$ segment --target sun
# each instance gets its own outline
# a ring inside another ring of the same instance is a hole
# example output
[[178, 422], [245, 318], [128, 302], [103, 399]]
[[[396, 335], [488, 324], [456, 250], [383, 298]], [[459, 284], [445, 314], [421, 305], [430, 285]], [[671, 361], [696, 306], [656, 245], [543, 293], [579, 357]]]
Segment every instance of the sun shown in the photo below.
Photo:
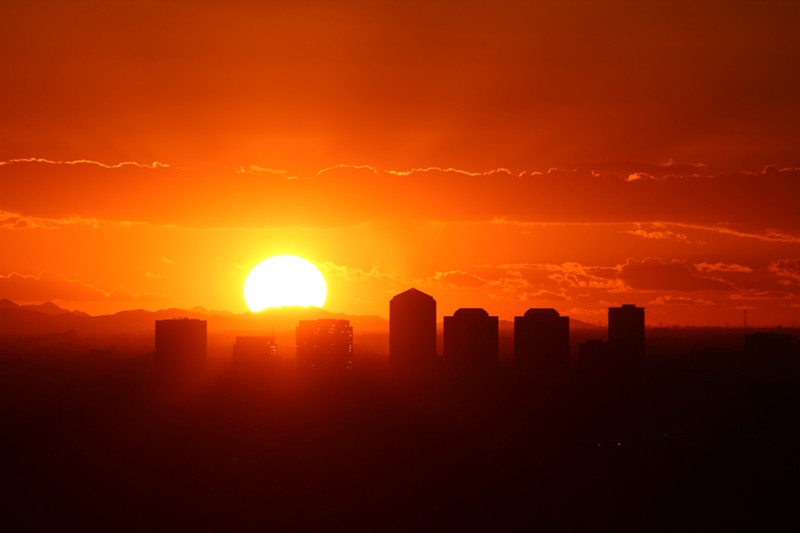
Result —
[[327, 297], [327, 287], [324, 277], [317, 267], [303, 258], [291, 255], [281, 255], [268, 258], [257, 265], [250, 271], [244, 284], [244, 299], [249, 309], [253, 312], [258, 312], [268, 308], [291, 306], [309, 306], [322, 307]]

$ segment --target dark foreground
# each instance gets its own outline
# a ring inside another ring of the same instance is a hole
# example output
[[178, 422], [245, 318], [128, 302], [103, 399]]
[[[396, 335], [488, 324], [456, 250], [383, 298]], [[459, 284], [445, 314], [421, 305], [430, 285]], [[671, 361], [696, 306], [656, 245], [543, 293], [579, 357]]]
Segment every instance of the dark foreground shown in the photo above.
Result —
[[267, 372], [222, 370], [190, 380], [167, 379], [155, 373], [149, 357], [63, 361], [58, 356], [22, 359], [7, 356], [0, 363], [0, 408], [3, 530], [63, 530], [71, 526], [109, 530], [410, 530], [414, 529], [523, 530], [762, 530], [796, 526], [800, 446], [798, 381], [792, 373], [756, 378], [684, 372], [680, 367], [655, 367], [626, 380], [578, 375], [548, 385], [525, 382], [506, 372], [474, 384], [441, 377], [420, 382], [398, 382], [380, 363], [366, 364], [350, 379], [305, 379], [288, 367]]

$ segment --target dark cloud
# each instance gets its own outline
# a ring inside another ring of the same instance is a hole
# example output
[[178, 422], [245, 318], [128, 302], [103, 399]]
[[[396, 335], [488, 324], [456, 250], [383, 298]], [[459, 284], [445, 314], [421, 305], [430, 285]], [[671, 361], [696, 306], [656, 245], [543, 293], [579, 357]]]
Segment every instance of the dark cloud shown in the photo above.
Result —
[[630, 258], [621, 269], [621, 279], [630, 287], [637, 290], [698, 291], [731, 290], [732, 286], [722, 280], [701, 275], [693, 266], [682, 261], [665, 261], [657, 259], [646, 259], [641, 261]]
[[768, 270], [778, 278], [778, 282], [783, 285], [793, 285], [800, 286], [800, 259], [780, 259], [770, 264]]
[[599, 289], [611, 291], [623, 290], [625, 287], [619, 278], [619, 274], [616, 268], [601, 267], [570, 262], [557, 265], [543, 265], [539, 267], [549, 272], [548, 279], [555, 282], [559, 285], [575, 289]]
[[668, 295], [658, 296], [655, 300], [650, 301], [647, 305], [714, 305], [710, 300], [699, 298], [693, 298], [684, 296]]
[[716, 272], [731, 273], [749, 273], [754, 272], [752, 268], [747, 266], [734, 263], [732, 264], [720, 263], [722, 262], [712, 263], [702, 262], [694, 265], [694, 266], [699, 272], [708, 273]]
[[788, 291], [768, 290], [757, 290], [747, 290], [731, 295], [731, 299], [736, 300], [763, 300], [768, 301], [797, 299], [797, 295]]
[[[800, 242], [800, 223], [796, 222], [794, 199], [800, 195], [800, 170], [770, 168], [758, 173], [713, 174], [672, 179], [626, 181], [625, 175], [597, 174], [589, 170], [552, 169], [540, 172], [512, 172], [504, 169], [475, 172], [454, 169], [422, 168], [404, 171], [382, 170], [367, 166], [336, 166], [302, 177], [290, 173], [229, 171], [209, 169], [181, 170], [164, 165], [126, 164], [55, 164], [33, 161], [0, 166], [0, 209], [21, 217], [106, 219], [208, 227], [261, 227], [293, 225], [328, 227], [378, 220], [508, 220], [543, 223], [637, 223], [628, 233], [647, 239], [689, 241], [686, 229], [709, 229], [732, 236], [750, 237], [783, 242]], [[6, 216], [6, 225], [26, 226], [25, 220], [9, 221]]]
[[40, 302], [50, 300], [75, 301], [93, 301], [107, 298], [108, 294], [97, 288], [78, 280], [70, 280], [61, 275], [51, 271], [45, 271], [35, 275], [29, 275], [12, 272], [6, 275], [0, 275], [0, 295], [13, 301], [22, 302]]
[[0, 273], [0, 298], [7, 298], [16, 302], [39, 302], [50, 301], [73, 302], [90, 302], [107, 301], [130, 302], [143, 301], [154, 302], [171, 300], [168, 296], [148, 293], [144, 294], [137, 294], [119, 287], [106, 291], [77, 279], [71, 279], [61, 274], [47, 270], [37, 274], [23, 274], [14, 272], [4, 275]]

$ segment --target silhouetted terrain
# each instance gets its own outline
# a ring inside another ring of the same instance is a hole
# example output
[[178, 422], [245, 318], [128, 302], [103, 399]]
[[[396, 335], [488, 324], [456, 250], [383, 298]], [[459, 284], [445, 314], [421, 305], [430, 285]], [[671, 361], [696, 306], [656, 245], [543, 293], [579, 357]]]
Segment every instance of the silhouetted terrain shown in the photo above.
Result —
[[[544, 380], [517, 372], [511, 359], [511, 324], [500, 322], [500, 366], [475, 377], [450, 372], [440, 356], [431, 372], [418, 375], [393, 373], [386, 355], [387, 333], [378, 320], [355, 337], [353, 371], [346, 375], [304, 373], [285, 354], [260, 366], [236, 367], [230, 356], [234, 331], [262, 331], [267, 318], [288, 324], [309, 314], [213, 318], [230, 321], [209, 336], [206, 367], [185, 375], [165, 374], [153, 354], [153, 319], [192, 314], [178, 310], [93, 317], [47, 305], [24, 308], [6, 301], [1, 304], [4, 319], [25, 321], [29, 330], [12, 335], [8, 320], [0, 337], [0, 454], [4, 485], [4, 523], [24, 529], [63, 529], [71, 525], [109, 529], [306, 529], [355, 527], [368, 530], [449, 529], [668, 529], [759, 530], [794, 520], [792, 496], [800, 464], [798, 331], [751, 337], [756, 344], [745, 350], [745, 330], [728, 328], [648, 328], [646, 365], [631, 370], [579, 366], [574, 356], [577, 343], [604, 336], [599, 328], [577, 328], [570, 332], [573, 357], [570, 372]], [[752, 347], [775, 339], [787, 342], [792, 354], [754, 353]]]
[[358, 329], [373, 330], [388, 327], [387, 321], [378, 317], [368, 316], [350, 316], [333, 313], [317, 308], [303, 308], [271, 309], [256, 313], [237, 314], [208, 311], [199, 308], [187, 310], [173, 308], [156, 311], [134, 310], [123, 311], [109, 315], [91, 316], [79, 311], [67, 311], [50, 302], [38, 305], [19, 305], [7, 299], [0, 301], [0, 337], [50, 334], [71, 331], [83, 336], [102, 337], [122, 335], [152, 334], [154, 321], [180, 317], [208, 319], [210, 330], [232, 332], [276, 329], [293, 331], [299, 320], [317, 318], [349, 318]]
[[[460, 382], [445, 373], [422, 380], [396, 380], [382, 358], [355, 359], [355, 373], [341, 378], [300, 375], [289, 359], [259, 373], [240, 373], [223, 365], [211, 366], [203, 375], [174, 380], [158, 375], [151, 353], [66, 353], [55, 348], [21, 355], [6, 348], [0, 358], [0, 413], [5, 522], [24, 528], [65, 529], [69, 524], [110, 529], [294, 529], [355, 527], [373, 530], [405, 530], [413, 528], [604, 529], [756, 529], [791, 520], [800, 448], [797, 414], [800, 398], [796, 365], [768, 375], [700, 369], [686, 358], [653, 358], [641, 375], [627, 377], [574, 373], [558, 382], [520, 381], [511, 369], [502, 369], [478, 381]], [[729, 365], [743, 364], [741, 356], [727, 361]]]

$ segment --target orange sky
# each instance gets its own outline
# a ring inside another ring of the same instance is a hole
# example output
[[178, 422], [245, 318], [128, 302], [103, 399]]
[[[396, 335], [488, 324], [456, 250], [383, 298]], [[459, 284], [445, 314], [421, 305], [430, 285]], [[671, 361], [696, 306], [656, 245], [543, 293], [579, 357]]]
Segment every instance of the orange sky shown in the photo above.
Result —
[[413, 285], [436, 297], [441, 316], [463, 306], [482, 306], [503, 319], [543, 305], [582, 320], [604, 321], [607, 306], [630, 302], [646, 306], [648, 323], [740, 324], [745, 307], [752, 325], [800, 323], [800, 70], [800, 9], [792, 2], [595, 2], [589, 1], [453, 2], [84, 2], [5, 2], [0, 11], [0, 296], [22, 303], [49, 300], [95, 313], [132, 308], [194, 307], [244, 312], [241, 288], [248, 269], [272, 254], [295, 253], [318, 264], [329, 281], [328, 310], [387, 316], [389, 296]]

